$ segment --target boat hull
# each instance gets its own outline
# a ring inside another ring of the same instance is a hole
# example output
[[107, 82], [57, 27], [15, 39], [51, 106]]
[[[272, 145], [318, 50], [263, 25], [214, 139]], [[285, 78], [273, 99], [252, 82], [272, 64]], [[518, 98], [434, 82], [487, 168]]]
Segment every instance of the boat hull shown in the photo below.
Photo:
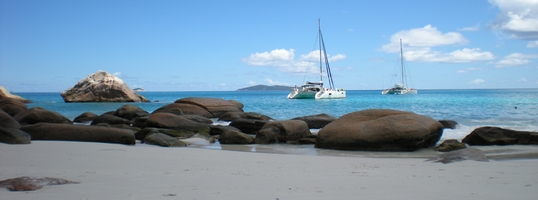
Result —
[[290, 99], [337, 99], [346, 98], [346, 91], [345, 91], [341, 89], [337, 90], [327, 89], [320, 88], [322, 89], [319, 91], [314, 91], [308, 90], [310, 91], [292, 90], [290, 93], [287, 98]]
[[391, 89], [383, 90], [382, 93], [383, 95], [390, 94], [406, 95], [407, 94], [418, 94], [418, 91], [414, 89], [393, 89], [395, 88]]

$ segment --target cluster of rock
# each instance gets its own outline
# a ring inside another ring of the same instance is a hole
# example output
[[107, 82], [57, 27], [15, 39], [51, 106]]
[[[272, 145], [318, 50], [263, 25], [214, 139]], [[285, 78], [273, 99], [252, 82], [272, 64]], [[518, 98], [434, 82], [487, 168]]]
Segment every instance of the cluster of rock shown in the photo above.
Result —
[[[34, 140], [57, 140], [114, 143], [133, 145], [139, 141], [143, 143], [168, 147], [188, 146], [191, 139], [201, 139], [210, 143], [218, 140], [221, 144], [270, 144], [277, 143], [300, 144], [314, 144], [318, 148], [345, 150], [386, 151], [412, 151], [423, 148], [433, 147], [439, 141], [444, 128], [454, 127], [455, 122], [441, 123], [429, 117], [403, 111], [380, 109], [364, 110], [347, 114], [337, 119], [327, 114], [323, 114], [300, 117], [288, 120], [275, 120], [268, 116], [258, 113], [244, 111], [242, 102], [213, 98], [183, 98], [157, 109], [151, 113], [131, 104], [126, 104], [116, 110], [99, 115], [89, 112], [83, 113], [72, 121], [57, 113], [38, 107], [28, 109], [24, 103], [8, 98], [0, 98], [0, 142], [12, 144], [27, 144]], [[479, 128], [464, 139], [467, 144], [505, 144], [516, 142], [520, 144], [537, 144], [536, 133], [523, 134], [491, 128]], [[456, 142], [457, 148], [452, 144], [444, 148], [449, 151], [467, 147]], [[213, 119], [230, 122], [228, 126], [214, 125]], [[309, 129], [322, 129], [314, 136]], [[495, 136], [500, 136], [500, 139], [490, 139]], [[76, 123], [88, 123], [91, 125], [82, 125]]]
[[149, 102], [149, 100], [133, 91], [119, 78], [107, 72], [99, 70], [99, 71], [81, 80], [73, 87], [61, 93], [61, 95], [65, 102]]

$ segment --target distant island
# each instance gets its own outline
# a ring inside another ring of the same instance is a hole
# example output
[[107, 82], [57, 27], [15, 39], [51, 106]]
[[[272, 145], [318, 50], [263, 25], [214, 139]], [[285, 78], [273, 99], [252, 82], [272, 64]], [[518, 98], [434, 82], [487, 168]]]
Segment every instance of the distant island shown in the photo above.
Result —
[[275, 85], [271, 86], [265, 85], [254, 85], [256, 86], [252, 86], [244, 88], [239, 89], [236, 91], [251, 91], [268, 90], [289, 90], [293, 87], [287, 86]]

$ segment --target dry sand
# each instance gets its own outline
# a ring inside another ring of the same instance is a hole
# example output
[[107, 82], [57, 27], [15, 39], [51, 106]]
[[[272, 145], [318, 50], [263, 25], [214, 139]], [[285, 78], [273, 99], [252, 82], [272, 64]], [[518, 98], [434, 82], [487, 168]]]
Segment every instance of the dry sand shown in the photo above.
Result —
[[420, 158], [381, 158], [295, 155], [283, 154], [254, 153], [196, 148], [167, 148], [147, 146], [128, 146], [113, 144], [49, 141], [32, 141], [31, 145], [16, 145], [0, 144], [0, 180], [24, 176], [52, 177], [65, 179], [81, 183], [68, 185], [46, 186], [40, 190], [25, 192], [12, 192], [0, 187], [0, 199], [211, 199], [254, 199], [258, 200], [337, 199], [536, 199], [538, 195], [538, 159], [512, 160], [484, 162], [465, 161], [448, 164], [426, 162]]

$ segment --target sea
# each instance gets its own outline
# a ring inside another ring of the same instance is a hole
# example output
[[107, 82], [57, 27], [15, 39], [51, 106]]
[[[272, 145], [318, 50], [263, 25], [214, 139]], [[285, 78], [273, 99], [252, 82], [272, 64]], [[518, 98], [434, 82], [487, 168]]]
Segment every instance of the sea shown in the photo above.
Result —
[[[151, 101], [147, 103], [65, 103], [58, 92], [22, 93], [12, 93], [32, 101], [27, 107], [41, 107], [58, 113], [72, 120], [79, 115], [85, 112], [92, 112], [98, 115], [109, 111], [113, 111], [126, 104], [132, 104], [140, 107], [150, 113], [159, 108], [182, 98], [191, 97], [208, 97], [239, 101], [244, 104], [244, 111], [260, 113], [271, 117], [276, 120], [285, 120], [297, 117], [325, 113], [338, 118], [346, 114], [367, 109], [393, 109], [413, 112], [417, 114], [428, 116], [436, 120], [455, 120], [458, 124], [457, 129], [445, 129], [441, 141], [448, 139], [462, 139], [476, 128], [484, 126], [493, 126], [516, 130], [529, 131], [538, 131], [538, 89], [453, 89], [449, 90], [419, 90], [418, 95], [382, 95], [380, 90], [347, 90], [347, 98], [343, 99], [316, 100], [312, 99], [286, 99], [288, 91], [197, 91], [159, 92], [147, 91], [138, 93]], [[315, 152], [298, 148], [285, 150], [289, 152], [294, 151], [305, 154], [320, 154], [319, 150]], [[256, 147], [252, 147], [250, 151], [256, 151]], [[266, 147], [257, 146], [258, 150]], [[226, 123], [215, 121], [215, 123], [227, 124]], [[312, 130], [315, 134], [318, 130]], [[274, 146], [269, 148], [275, 150]]]

